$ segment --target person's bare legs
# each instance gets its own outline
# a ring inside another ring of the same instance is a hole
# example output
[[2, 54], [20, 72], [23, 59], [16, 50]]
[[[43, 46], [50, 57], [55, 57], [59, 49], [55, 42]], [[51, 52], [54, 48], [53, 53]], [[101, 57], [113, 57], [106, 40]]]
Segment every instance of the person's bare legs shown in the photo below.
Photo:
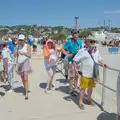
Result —
[[83, 104], [83, 101], [85, 92], [85, 88], [81, 88], [80, 91], [80, 98], [79, 105]]
[[50, 87], [51, 75], [49, 71], [47, 71], [48, 75], [47, 86], [46, 85], [46, 90], [49, 89], [50, 89]]
[[91, 102], [91, 98], [93, 90], [93, 88], [89, 87], [87, 90], [88, 99], [87, 97], [88, 102], [92, 103]]
[[74, 79], [74, 83], [75, 91], [77, 89], [78, 85], [78, 74], [76, 74]]
[[25, 89], [24, 77], [24, 75], [21, 75], [22, 82]]
[[73, 79], [75, 78], [71, 77], [70, 76], [69, 83], [69, 87], [71, 93], [73, 90]]
[[25, 75], [24, 78], [25, 91], [25, 96], [28, 96], [28, 75]]

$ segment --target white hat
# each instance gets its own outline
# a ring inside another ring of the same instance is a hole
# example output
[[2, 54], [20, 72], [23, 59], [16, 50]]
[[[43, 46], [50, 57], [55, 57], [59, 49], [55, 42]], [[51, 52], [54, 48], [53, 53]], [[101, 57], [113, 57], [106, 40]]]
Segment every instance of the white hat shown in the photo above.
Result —
[[22, 34], [20, 34], [18, 38], [20, 41], [20, 39], [23, 40], [25, 39], [25, 36]]
[[10, 38], [7, 39], [9, 40], [7, 41], [12, 42], [12, 39]]

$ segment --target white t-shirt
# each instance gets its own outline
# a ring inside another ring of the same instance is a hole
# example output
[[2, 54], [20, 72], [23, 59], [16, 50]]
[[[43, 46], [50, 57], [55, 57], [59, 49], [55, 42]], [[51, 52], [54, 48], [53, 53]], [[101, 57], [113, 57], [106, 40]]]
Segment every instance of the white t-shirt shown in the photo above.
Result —
[[4, 70], [3, 65], [3, 60], [0, 60], [0, 72]]
[[[94, 62], [91, 57], [86, 48], [83, 48], [79, 50], [79, 51], [75, 56], [73, 60], [77, 62], [81, 61], [80, 62], [81, 64], [80, 67], [82, 68], [80, 68], [84, 77], [91, 78], [93, 74], [93, 68]], [[96, 63], [97, 62], [98, 63], [101, 59], [101, 57], [99, 53], [99, 51], [97, 48], [96, 51], [92, 53], [92, 55]]]
[[50, 49], [50, 62], [52, 60], [56, 61], [57, 60], [56, 53], [54, 49]]
[[8, 60], [8, 64], [11, 64], [13, 62], [12, 59], [12, 54], [10, 50], [8, 49], [10, 48], [5, 47], [7, 48], [3, 48], [2, 52], [2, 56], [3, 60], [3, 62], [6, 57]]

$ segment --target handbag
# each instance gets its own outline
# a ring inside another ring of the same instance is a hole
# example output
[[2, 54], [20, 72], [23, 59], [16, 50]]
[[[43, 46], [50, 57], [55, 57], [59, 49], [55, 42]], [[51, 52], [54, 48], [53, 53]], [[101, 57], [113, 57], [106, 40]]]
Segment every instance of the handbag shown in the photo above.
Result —
[[99, 64], [96, 62], [95, 61], [92, 55], [88, 52], [92, 59], [94, 63], [93, 68], [93, 80], [97, 82], [98, 82], [99, 78]]

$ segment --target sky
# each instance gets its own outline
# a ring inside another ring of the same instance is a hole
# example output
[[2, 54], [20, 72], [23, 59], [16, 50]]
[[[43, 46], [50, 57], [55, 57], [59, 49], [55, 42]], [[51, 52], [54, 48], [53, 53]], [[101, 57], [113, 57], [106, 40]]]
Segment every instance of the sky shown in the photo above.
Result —
[[61, 25], [69, 27], [73, 27], [74, 23], [74, 16], [79, 16], [78, 22], [80, 28], [101, 26], [104, 24], [104, 20], [106, 20], [106, 25], [108, 25], [108, 20], [109, 18], [111, 22], [111, 26], [118, 27], [120, 27], [120, 0], [0, 0], [0, 25], [7, 25], [11, 26], [16, 25], [21, 25], [25, 24], [29, 25], [33, 24], [44, 25], [48, 26], [48, 25], [52, 26], [56, 26]]

